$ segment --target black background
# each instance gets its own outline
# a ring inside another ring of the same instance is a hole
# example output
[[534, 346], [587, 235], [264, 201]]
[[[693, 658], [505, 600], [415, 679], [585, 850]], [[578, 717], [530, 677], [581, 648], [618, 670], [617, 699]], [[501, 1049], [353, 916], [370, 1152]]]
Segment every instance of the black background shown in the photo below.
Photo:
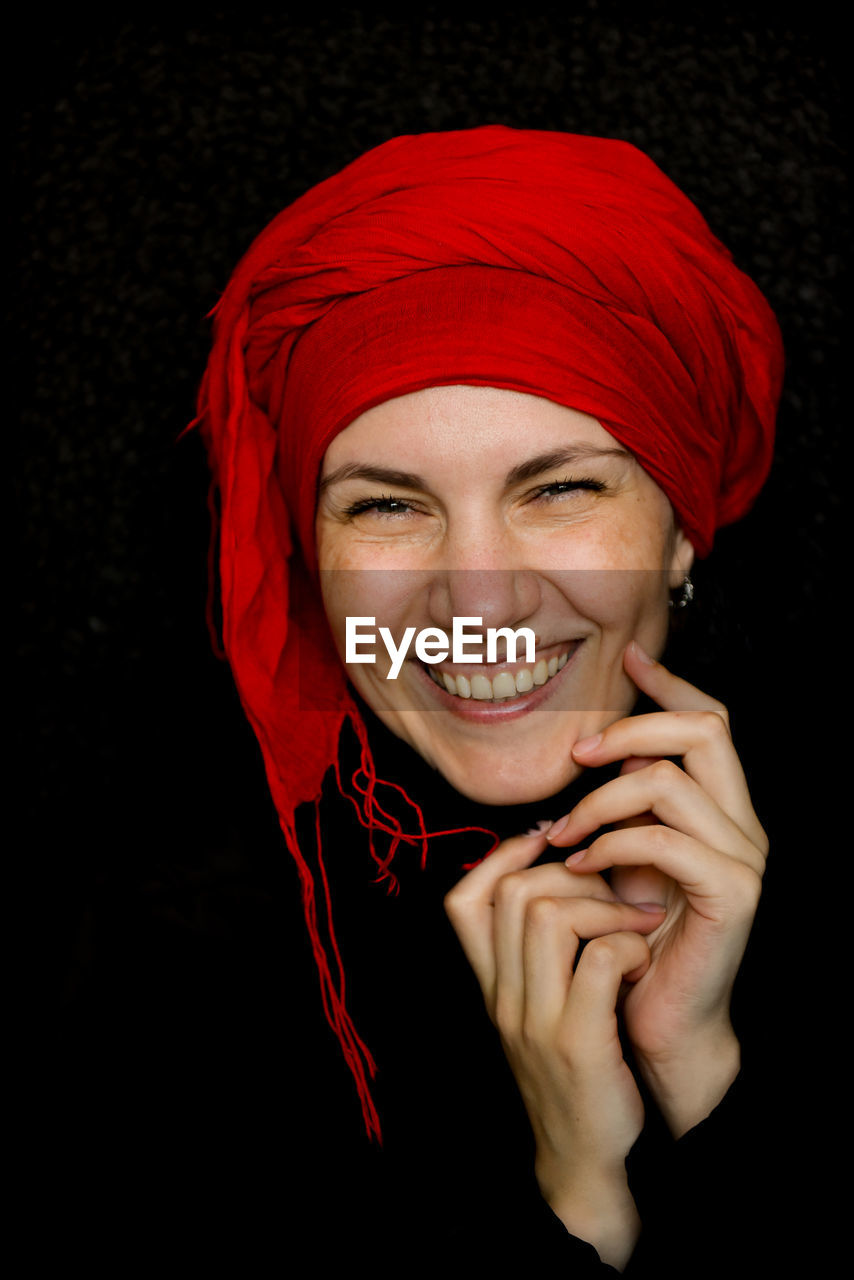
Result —
[[[840, 390], [850, 361], [842, 294], [847, 192], [843, 128], [841, 35], [826, 6], [623, 4], [587, 2], [494, 8], [488, 17], [463, 5], [395, 9], [282, 5], [265, 17], [234, 9], [194, 18], [61, 15], [20, 19], [10, 68], [19, 116], [17, 214], [21, 269], [13, 284], [11, 382], [21, 402], [13, 469], [22, 542], [12, 555], [21, 590], [10, 683], [24, 710], [17, 752], [24, 815], [13, 856], [37, 875], [33, 931], [46, 980], [38, 1012], [56, 1037], [56, 1071], [73, 1103], [83, 1085], [123, 1093], [129, 1052], [142, 1054], [139, 1076], [192, 1092], [217, 1035], [231, 1047], [250, 1024], [271, 1019], [288, 965], [309, 974], [294, 873], [276, 830], [257, 752], [224, 668], [211, 656], [204, 625], [207, 477], [199, 439], [176, 439], [190, 418], [207, 348], [209, 311], [251, 238], [289, 201], [363, 151], [395, 134], [497, 123], [619, 137], [640, 145], [691, 198], [769, 299], [781, 323], [789, 362], [774, 472], [756, 509], [739, 528], [722, 532], [711, 560], [697, 571], [698, 601], [676, 650], [678, 668], [730, 703], [760, 812], [774, 839], [776, 868], [759, 934], [767, 937], [769, 1000], [786, 1024], [786, 1053], [808, 1068], [827, 1039], [828, 979], [814, 940], [832, 934], [836, 921], [804, 904], [833, 901], [848, 822], [830, 771], [840, 753], [834, 736], [848, 682], [840, 611], [848, 583], [831, 570], [849, 478], [838, 449], [851, 411]], [[318, 1059], [335, 1058], [309, 979], [284, 986], [322, 1044]], [[329, 1080], [359, 1122], [344, 1072], [332, 1065]]]

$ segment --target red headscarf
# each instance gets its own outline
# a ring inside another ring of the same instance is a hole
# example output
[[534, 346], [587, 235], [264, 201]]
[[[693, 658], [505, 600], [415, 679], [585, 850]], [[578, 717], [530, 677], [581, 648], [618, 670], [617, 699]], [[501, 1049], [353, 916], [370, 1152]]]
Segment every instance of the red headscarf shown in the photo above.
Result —
[[402, 829], [380, 806], [365, 733], [331, 641], [313, 580], [316, 485], [328, 443], [362, 412], [387, 399], [436, 384], [483, 384], [541, 395], [594, 417], [633, 453], [670, 499], [678, 520], [700, 554], [708, 552], [716, 528], [745, 514], [768, 474], [782, 370], [782, 349], [776, 321], [760, 292], [738, 268], [691, 202], [637, 148], [615, 140], [488, 126], [480, 129], [394, 138], [306, 193], [270, 223], [239, 263], [215, 311], [214, 342], [200, 394], [199, 416], [220, 501], [219, 544], [223, 642], [244, 707], [258, 737], [285, 838], [297, 863], [327, 1013], [357, 1082], [369, 1131], [379, 1132], [365, 1073], [374, 1067], [345, 1010], [341, 969], [325, 895], [326, 924], [337, 977], [320, 938], [312, 876], [293, 829], [296, 805], [319, 798], [324, 774], [336, 761], [340, 727], [349, 716], [362, 740], [361, 821], [392, 834], [391, 851], [377, 862], [385, 873]]

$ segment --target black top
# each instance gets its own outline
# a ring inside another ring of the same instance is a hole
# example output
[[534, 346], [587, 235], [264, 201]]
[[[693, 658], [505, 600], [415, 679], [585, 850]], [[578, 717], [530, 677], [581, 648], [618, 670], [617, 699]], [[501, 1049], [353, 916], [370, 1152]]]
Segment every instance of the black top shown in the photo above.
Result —
[[[57, 1058], [58, 1141], [43, 1174], [64, 1229], [76, 1234], [91, 1265], [133, 1253], [219, 1263], [229, 1256], [249, 1276], [256, 1264], [295, 1264], [307, 1248], [322, 1272], [366, 1261], [379, 1276], [420, 1264], [547, 1267], [578, 1277], [612, 1274], [590, 1246], [571, 1237], [541, 1199], [533, 1173], [533, 1141], [523, 1108], [474, 977], [442, 909], [442, 897], [489, 841], [476, 835], [437, 839], [422, 872], [417, 851], [402, 849], [396, 861], [401, 891], [392, 897], [374, 881], [364, 832], [329, 780], [322, 809], [324, 850], [353, 1021], [379, 1064], [373, 1091], [383, 1125], [383, 1146], [367, 1141], [352, 1080], [322, 1012], [316, 972], [302, 921], [296, 877], [278, 832], [267, 832], [270, 858], [224, 859], [217, 870], [122, 888], [102, 883], [84, 930], [89, 959], [73, 992]], [[645, 1225], [628, 1276], [778, 1275], [817, 1232], [810, 1189], [817, 1172], [807, 1148], [801, 1055], [786, 1052], [793, 1035], [779, 1023], [785, 1000], [766, 985], [779, 966], [751, 944], [735, 1008], [745, 1050], [742, 1074], [714, 1114], [675, 1144], [649, 1098], [645, 1131], [629, 1158], [630, 1182]], [[442, 827], [481, 822], [505, 836], [568, 810], [571, 800], [511, 812], [471, 806], [375, 724], [370, 727], [380, 776], [394, 776]], [[313, 813], [300, 826], [303, 849], [313, 850]]]

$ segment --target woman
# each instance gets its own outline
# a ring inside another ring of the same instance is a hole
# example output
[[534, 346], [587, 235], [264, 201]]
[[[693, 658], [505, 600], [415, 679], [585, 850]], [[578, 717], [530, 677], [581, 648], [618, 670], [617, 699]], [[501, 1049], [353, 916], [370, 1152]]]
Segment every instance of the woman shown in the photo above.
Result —
[[[337, 752], [345, 719], [361, 743], [352, 791], [381, 878], [402, 841], [435, 848], [437, 833], [486, 825], [473, 809], [459, 822], [430, 797], [381, 773], [410, 802], [412, 818], [395, 816], [371, 756], [378, 720], [464, 798], [481, 806], [540, 806], [545, 822], [491, 851], [481, 843], [445, 906], [499, 1033], [534, 1135], [536, 1182], [554, 1217], [521, 1225], [514, 1242], [594, 1272], [603, 1265], [690, 1274], [673, 1242], [697, 1232], [675, 1186], [642, 1212], [626, 1164], [645, 1126], [663, 1122], [675, 1140], [695, 1131], [731, 1093], [741, 1062], [728, 1004], [757, 903], [767, 848], [720, 705], [660, 665], [672, 605], [689, 599], [692, 557], [708, 553], [715, 528], [745, 513], [767, 475], [783, 358], [772, 313], [687, 200], [642, 154], [617, 141], [490, 128], [391, 140], [304, 196], [267, 227], [238, 267], [217, 310], [215, 342], [199, 405], [218, 493], [223, 644], [263, 754], [283, 832], [297, 864], [325, 1009], [358, 1087], [368, 1134], [380, 1134], [369, 1050], [349, 1013], [324, 860], [338, 860], [341, 831], [323, 835], [322, 780], [334, 765], [341, 794], [349, 794]], [[317, 807], [317, 873], [296, 809], [308, 801]], [[455, 624], [481, 629], [461, 654], [449, 651]], [[509, 632], [528, 630], [534, 651], [513, 656]], [[510, 1247], [503, 1232], [481, 1223], [479, 1234]], [[353, 651], [354, 625], [372, 638]], [[652, 708], [631, 716], [639, 691]], [[454, 1133], [447, 1156], [470, 1140]]]

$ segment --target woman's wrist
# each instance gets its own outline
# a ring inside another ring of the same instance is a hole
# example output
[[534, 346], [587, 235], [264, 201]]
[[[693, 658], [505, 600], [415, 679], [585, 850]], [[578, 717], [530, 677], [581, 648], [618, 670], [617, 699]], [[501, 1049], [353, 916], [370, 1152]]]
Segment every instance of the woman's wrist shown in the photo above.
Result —
[[640, 1070], [672, 1134], [677, 1139], [707, 1117], [721, 1101], [737, 1077], [741, 1064], [740, 1043], [728, 1021], [725, 1026], [704, 1032], [681, 1044], [678, 1053], [664, 1058], [639, 1058]]
[[624, 1168], [612, 1171], [585, 1171], [585, 1175], [544, 1194], [544, 1198], [570, 1234], [591, 1244], [597, 1251], [602, 1261], [620, 1270], [625, 1267], [635, 1247], [642, 1226]]

